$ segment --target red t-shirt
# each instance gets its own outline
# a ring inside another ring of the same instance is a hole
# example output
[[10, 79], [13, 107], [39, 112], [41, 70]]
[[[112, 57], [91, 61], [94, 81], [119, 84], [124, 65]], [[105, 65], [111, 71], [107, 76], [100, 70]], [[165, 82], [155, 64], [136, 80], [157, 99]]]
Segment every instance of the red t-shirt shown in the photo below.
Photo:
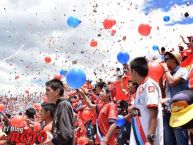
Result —
[[92, 114], [93, 114], [92, 121], [92, 125], [96, 125], [97, 115], [96, 111], [93, 111]]
[[183, 51], [183, 55], [189, 57], [187, 56], [191, 55], [191, 50], [189, 49], [185, 50], [187, 51]]
[[76, 139], [75, 137], [76, 143], [80, 137], [84, 137], [88, 135], [87, 134], [84, 124], [83, 120], [82, 122], [82, 119], [79, 118], [76, 123], [76, 125], [79, 129], [78, 128], [75, 132]]
[[101, 99], [102, 96], [99, 95], [96, 100], [95, 103], [98, 104], [102, 104], [103, 102]]
[[[110, 126], [110, 122], [115, 122], [117, 119], [118, 112], [117, 109], [116, 104], [112, 103], [108, 103], [104, 105], [100, 104], [98, 104], [96, 108], [96, 112], [98, 113], [98, 124], [99, 130], [101, 134], [103, 137], [106, 136], [107, 133]], [[115, 145], [116, 143], [116, 137], [114, 133], [113, 133], [111, 137], [109, 139], [107, 143], [107, 144], [111, 145]]]

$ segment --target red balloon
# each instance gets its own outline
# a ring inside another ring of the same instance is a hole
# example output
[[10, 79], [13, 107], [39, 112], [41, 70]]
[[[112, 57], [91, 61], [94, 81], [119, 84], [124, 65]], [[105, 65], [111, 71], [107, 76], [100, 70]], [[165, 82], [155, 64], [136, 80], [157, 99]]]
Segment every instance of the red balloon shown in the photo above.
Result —
[[96, 47], [97, 45], [97, 41], [93, 40], [92, 40], [90, 44], [91, 47]]
[[160, 63], [156, 62], [149, 62], [148, 66], [149, 64], [149, 71], [148, 76], [152, 78], [154, 80], [158, 82], [160, 81], [158, 80], [162, 77], [164, 70], [163, 72], [163, 68]]
[[25, 122], [24, 117], [20, 115], [17, 115], [13, 117], [10, 121], [11, 125], [15, 127], [19, 127], [17, 128], [21, 127], [19, 128], [24, 127], [25, 127]]
[[87, 120], [91, 119], [92, 115], [91, 111], [86, 109], [84, 109], [84, 111], [82, 113], [82, 117], [84, 121], [89, 121]]
[[109, 19], [105, 19], [103, 23], [104, 28], [107, 29], [111, 29], [116, 23], [116, 21], [114, 20]]
[[60, 80], [62, 79], [62, 76], [60, 75], [55, 75], [54, 78]]
[[48, 56], [46, 56], [45, 59], [44, 59], [46, 63], [50, 63], [51, 62], [51, 58]]
[[140, 24], [138, 28], [138, 32], [143, 36], [148, 36], [150, 34], [151, 30], [152, 27], [150, 25], [146, 24]]
[[15, 76], [15, 79], [18, 79], [19, 77], [20, 76]]
[[41, 106], [37, 103], [36, 102], [33, 106], [34, 109], [36, 110], [40, 110], [41, 108]]
[[5, 105], [4, 104], [0, 104], [0, 112], [4, 111], [5, 107]]
[[111, 36], [114, 36], [116, 34], [116, 30], [112, 30], [111, 32]]

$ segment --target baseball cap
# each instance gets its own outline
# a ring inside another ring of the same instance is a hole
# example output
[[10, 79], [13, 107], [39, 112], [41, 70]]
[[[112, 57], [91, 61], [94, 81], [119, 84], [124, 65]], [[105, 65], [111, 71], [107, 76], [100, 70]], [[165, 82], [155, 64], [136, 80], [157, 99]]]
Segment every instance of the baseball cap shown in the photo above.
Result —
[[168, 54], [173, 55], [171, 56], [175, 56], [174, 57], [178, 63], [179, 65], [181, 63], [182, 59], [182, 57], [180, 53], [178, 52], [172, 51], [174, 52], [166, 52], [164, 56], [164, 57]]
[[182, 91], [173, 96], [170, 103], [171, 110], [170, 125], [172, 127], [180, 127], [188, 123], [189, 122], [193, 119], [193, 91], [189, 90], [184, 90], [186, 91]]

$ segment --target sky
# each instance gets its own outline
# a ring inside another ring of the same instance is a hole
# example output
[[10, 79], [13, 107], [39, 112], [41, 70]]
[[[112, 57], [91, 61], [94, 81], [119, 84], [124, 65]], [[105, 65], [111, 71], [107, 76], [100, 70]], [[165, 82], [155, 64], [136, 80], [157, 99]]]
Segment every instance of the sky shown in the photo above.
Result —
[[[177, 50], [179, 45], [186, 47], [181, 40], [180, 35], [185, 37], [193, 35], [193, 1], [183, 0], [112, 0], [94, 0], [90, 1], [86, 0], [0, 0], [0, 86], [0, 94], [8, 93], [13, 94], [25, 93], [25, 91], [34, 92], [43, 91], [45, 82], [51, 79], [63, 69], [67, 71], [74, 67], [78, 67], [84, 70], [87, 79], [94, 80], [101, 78], [110, 81], [115, 73], [115, 68], [122, 66], [117, 61], [117, 54], [121, 51], [127, 51], [130, 56], [130, 60], [138, 56], [145, 56], [151, 59], [154, 56], [159, 57], [158, 52], [153, 50], [151, 46], [156, 45], [160, 48], [163, 46], [168, 50], [173, 48]], [[152, 27], [150, 35], [146, 36], [139, 35], [138, 28], [140, 24], [147, 24]], [[72, 28], [67, 25], [67, 19], [71, 16], [78, 18], [81, 22], [78, 27]], [[110, 29], [104, 29], [103, 22], [106, 18], [116, 20], [116, 24]], [[94, 47], [89, 46], [92, 40], [96, 40], [98, 45]], [[47, 55], [51, 58], [51, 62], [46, 64], [44, 59]], [[170, 20], [166, 23], [163, 19], [164, 16], [169, 16]], [[112, 30], [117, 30], [114, 36], [110, 35]], [[61, 80], [65, 82], [65, 77]], [[185, 17], [186, 12], [189, 16]]]

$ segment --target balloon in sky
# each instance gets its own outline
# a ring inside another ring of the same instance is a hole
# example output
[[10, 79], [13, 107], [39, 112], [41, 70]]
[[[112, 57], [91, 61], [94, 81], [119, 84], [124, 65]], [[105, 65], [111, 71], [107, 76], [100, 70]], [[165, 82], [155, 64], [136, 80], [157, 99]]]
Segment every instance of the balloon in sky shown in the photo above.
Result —
[[92, 47], [96, 47], [98, 43], [97, 42], [96, 40], [92, 40], [90, 43], [91, 48]]
[[68, 72], [63, 69], [60, 70], [60, 75], [62, 76], [66, 76], [67, 73]]
[[62, 78], [62, 76], [58, 74], [57, 74], [54, 76], [54, 80], [55, 79], [61, 80]]
[[155, 51], [158, 51], [159, 47], [156, 45], [155, 45], [151, 48]]
[[116, 34], [116, 30], [112, 30], [111, 32], [111, 36], [114, 36]]
[[122, 52], [119, 52], [117, 56], [117, 60], [122, 64], [125, 64], [129, 61], [130, 57], [128, 53], [124, 51], [120, 51]]
[[81, 22], [79, 19], [72, 16], [71, 16], [67, 19], [67, 23], [69, 27], [76, 28]]
[[117, 120], [116, 124], [118, 127], [122, 127], [125, 123], [125, 121], [124, 116], [120, 115], [119, 114]]
[[69, 70], [66, 76], [66, 81], [68, 84], [72, 89], [76, 89], [80, 88], [85, 84], [86, 80], [86, 76], [83, 70], [82, 70], [78, 68], [74, 68], [70, 70]]
[[15, 76], [15, 80], [19, 78], [19, 76]]
[[50, 63], [51, 62], [51, 58], [48, 56], [46, 56], [45, 59], [44, 59], [46, 63]]
[[146, 24], [140, 24], [138, 28], [138, 32], [143, 36], [148, 36], [150, 34], [151, 30], [152, 27], [150, 25]]
[[165, 16], [164, 15], [163, 20], [166, 22], [170, 21], [170, 17], [169, 16]]
[[110, 29], [116, 24], [116, 20], [109, 19], [105, 19], [103, 23], [104, 28], [106, 29]]

